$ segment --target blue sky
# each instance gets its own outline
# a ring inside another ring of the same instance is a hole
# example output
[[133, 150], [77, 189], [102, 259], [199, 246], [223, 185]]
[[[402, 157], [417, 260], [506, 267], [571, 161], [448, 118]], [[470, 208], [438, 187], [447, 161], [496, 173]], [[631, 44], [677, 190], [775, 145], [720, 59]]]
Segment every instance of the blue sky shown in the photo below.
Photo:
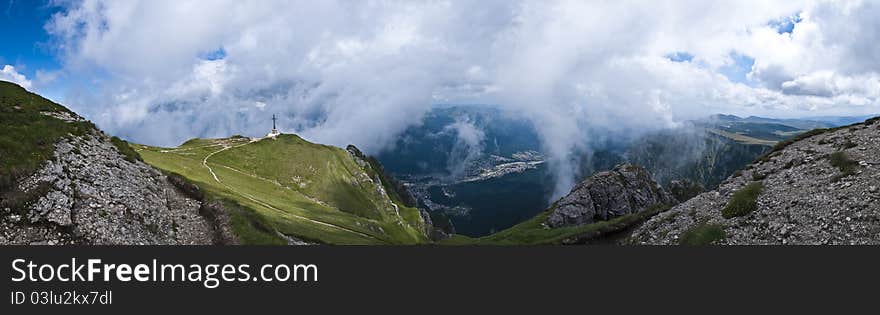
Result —
[[3, 42], [0, 46], [0, 64], [9, 64], [15, 66], [19, 73], [26, 74], [28, 78], [35, 78], [36, 70], [51, 71], [58, 70], [60, 66], [58, 61], [53, 54], [49, 36], [44, 29], [44, 25], [54, 13], [58, 12], [60, 8], [50, 6], [47, 1], [0, 0], [0, 9], [2, 13], [0, 17], [0, 36]]
[[584, 129], [595, 135], [624, 130], [639, 132], [674, 127], [687, 120], [718, 113], [780, 117], [794, 117], [868, 114], [880, 111], [880, 33], [880, 8], [875, 1], [768, 1], [678, 0], [662, 2], [532, 0], [366, 1], [334, 0], [308, 1], [274, 0], [58, 0], [56, 8], [43, 1], [0, 1], [0, 79], [24, 81], [31, 89], [76, 111], [108, 133], [139, 143], [171, 147], [191, 138], [265, 134], [268, 116], [279, 115], [279, 129], [316, 142], [344, 146], [351, 143], [372, 154], [390, 145], [403, 130], [418, 123], [433, 103], [494, 104], [529, 118], [540, 130], [547, 154], [564, 169], [569, 154], [589, 145]]
[[[880, 70], [877, 25], [880, 7], [868, 2], [674, 0], [667, 3], [521, 0], [421, 2], [323, 0], [319, 1], [262, 0], [66, 0], [48, 1], [0, 0], [0, 79], [27, 82], [31, 89], [80, 113], [108, 132], [142, 144], [173, 145], [190, 138], [264, 134], [263, 122], [274, 113], [284, 118], [279, 127], [324, 143], [343, 145], [353, 143], [368, 149], [380, 149], [427, 111], [432, 103], [471, 103], [494, 104], [531, 116], [554, 139], [572, 138], [585, 127], [615, 129], [624, 121], [636, 130], [673, 126], [680, 121], [717, 113], [782, 117], [876, 113], [880, 104]], [[558, 152], [568, 152], [572, 143], [558, 146]]]

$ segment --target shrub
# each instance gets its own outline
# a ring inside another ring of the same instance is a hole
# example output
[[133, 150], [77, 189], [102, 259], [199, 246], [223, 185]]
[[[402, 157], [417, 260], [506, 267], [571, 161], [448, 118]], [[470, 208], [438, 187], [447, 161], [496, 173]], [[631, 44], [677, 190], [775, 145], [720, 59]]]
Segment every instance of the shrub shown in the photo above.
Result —
[[760, 182], [753, 182], [733, 194], [733, 195], [728, 203], [722, 211], [722, 216], [725, 218], [732, 218], [746, 215], [757, 209], [757, 198], [763, 190], [763, 184]]
[[679, 240], [680, 245], [700, 246], [713, 244], [726, 237], [726, 233], [724, 231], [722, 226], [717, 224], [711, 224], [704, 223], [697, 225], [690, 228], [684, 232]]
[[760, 181], [766, 178], [767, 176], [766, 174], [755, 171], [755, 172], [752, 173], [752, 180], [755, 181]]
[[205, 195], [198, 186], [192, 183], [179, 174], [173, 173], [167, 173], [167, 178], [170, 183], [180, 192], [186, 196], [193, 199], [200, 201], [204, 201]]
[[69, 135], [79, 136], [91, 131], [95, 130], [94, 125], [85, 121], [67, 122], [42, 113], [48, 112], [74, 114], [61, 106], [30, 92], [12, 83], [0, 81], [0, 191], [6, 191], [12, 189], [17, 180], [34, 172], [47, 160], [51, 158], [55, 149], [55, 145], [60, 139]]
[[836, 182], [845, 177], [852, 175], [854, 175], [858, 166], [858, 163], [850, 158], [844, 151], [838, 151], [831, 154], [828, 158], [831, 165], [839, 169], [841, 173], [837, 175], [832, 178], [832, 182]]
[[18, 188], [14, 188], [0, 193], [0, 211], [4, 208], [8, 208], [14, 211], [22, 214], [26, 213], [25, 207], [47, 194], [52, 189], [52, 183], [45, 181], [41, 181], [34, 187], [26, 191], [22, 191]]
[[[857, 144], [848, 139], [843, 144], [842, 146], [844, 150], [845, 149], [853, 148], [858, 146]], [[856, 130], [854, 129], [849, 129], [852, 130]]]
[[130, 162], [143, 161], [139, 154], [133, 149], [129, 146], [127, 142], [115, 136], [111, 137], [111, 142], [116, 148], [118, 152], [124, 156], [124, 159]]

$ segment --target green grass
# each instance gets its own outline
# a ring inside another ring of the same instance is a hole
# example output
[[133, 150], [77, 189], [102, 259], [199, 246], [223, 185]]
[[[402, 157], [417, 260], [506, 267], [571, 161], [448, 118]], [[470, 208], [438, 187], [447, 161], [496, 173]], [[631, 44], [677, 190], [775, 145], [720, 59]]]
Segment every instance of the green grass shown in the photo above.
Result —
[[39, 168], [42, 163], [51, 158], [57, 141], [70, 134], [75, 135], [82, 135], [97, 128], [89, 122], [68, 122], [42, 114], [40, 112], [73, 113], [63, 107], [35, 94], [28, 92], [17, 85], [4, 81], [0, 81], [0, 192], [10, 190], [17, 179], [31, 174]]
[[[200, 187], [205, 194], [212, 198], [234, 204], [236, 209], [244, 209], [238, 217], [232, 216], [234, 231], [248, 243], [276, 243], [274, 231], [306, 240], [331, 244], [418, 244], [427, 242], [424, 225], [417, 209], [398, 204], [382, 192], [383, 184], [375, 181], [373, 172], [367, 164], [359, 165], [348, 152], [339, 148], [310, 143], [294, 135], [283, 135], [275, 139], [265, 139], [255, 142], [243, 137], [223, 139], [193, 139], [174, 149], [133, 145], [146, 162], [165, 171], [179, 174]], [[217, 182], [202, 162], [209, 154], [208, 163], [222, 183]]]
[[722, 216], [725, 218], [730, 218], [742, 216], [749, 214], [757, 209], [757, 199], [763, 189], [763, 183], [759, 182], [752, 182], [733, 194], [727, 205], [722, 210]]
[[276, 233], [271, 227], [271, 223], [251, 209], [242, 206], [236, 202], [228, 199], [224, 199], [220, 201], [230, 218], [230, 223], [238, 238], [242, 245], [286, 245], [287, 241]]
[[543, 225], [553, 208], [551, 208], [526, 221], [494, 234], [478, 238], [472, 238], [460, 235], [455, 235], [438, 243], [442, 245], [533, 245], [560, 244], [567, 240], [596, 238], [626, 229], [670, 208], [668, 205], [662, 205], [658, 204], [640, 212], [619, 217], [609, 220], [582, 225], [557, 228], [548, 228]]
[[704, 223], [693, 226], [683, 233], [679, 241], [679, 245], [685, 245], [698, 246], [715, 244], [716, 242], [725, 238], [726, 234], [722, 226], [721, 225]]
[[832, 182], [836, 182], [845, 177], [850, 176], [855, 174], [858, 167], [858, 163], [850, 158], [845, 152], [841, 151], [837, 151], [829, 155], [828, 158], [831, 165], [839, 169], [841, 173], [832, 177]]

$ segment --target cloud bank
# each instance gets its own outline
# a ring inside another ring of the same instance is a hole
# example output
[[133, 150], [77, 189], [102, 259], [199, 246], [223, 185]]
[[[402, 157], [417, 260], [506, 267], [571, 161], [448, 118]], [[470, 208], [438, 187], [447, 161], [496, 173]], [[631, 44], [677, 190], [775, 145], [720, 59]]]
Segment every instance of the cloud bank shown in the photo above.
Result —
[[18, 84], [26, 89], [30, 89], [32, 85], [32, 82], [26, 78], [26, 76], [16, 71], [15, 67], [11, 65], [4, 65], [0, 71], [0, 80], [12, 82]]
[[280, 128], [319, 142], [341, 145], [353, 143], [373, 153], [385, 147], [406, 127], [416, 123], [432, 103], [491, 103], [529, 116], [541, 135], [553, 169], [559, 178], [557, 191], [568, 190], [574, 178], [572, 161], [596, 139], [612, 134], [629, 134], [676, 126], [683, 120], [720, 112], [746, 115], [793, 116], [863, 114], [879, 112], [880, 76], [880, 4], [875, 1], [671, 1], [640, 2], [618, 1], [233, 1], [87, 1], [69, 2], [46, 26], [65, 65], [65, 76], [76, 81], [68, 92], [65, 102], [110, 132], [141, 143], [172, 146], [192, 137], [221, 137], [233, 134], [258, 135], [266, 133], [272, 113], [281, 114]]

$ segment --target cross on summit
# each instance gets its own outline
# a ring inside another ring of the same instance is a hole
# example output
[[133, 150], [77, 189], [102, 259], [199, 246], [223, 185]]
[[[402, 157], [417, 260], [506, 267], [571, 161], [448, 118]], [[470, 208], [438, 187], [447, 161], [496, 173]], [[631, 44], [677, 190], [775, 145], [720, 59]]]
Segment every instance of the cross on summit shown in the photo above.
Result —
[[276, 121], [277, 119], [275, 115], [276, 114], [273, 114], [272, 119], [273, 123], [273, 127], [271, 131], [266, 137], [269, 137], [274, 138], [281, 134], [277, 129], [276, 125]]

